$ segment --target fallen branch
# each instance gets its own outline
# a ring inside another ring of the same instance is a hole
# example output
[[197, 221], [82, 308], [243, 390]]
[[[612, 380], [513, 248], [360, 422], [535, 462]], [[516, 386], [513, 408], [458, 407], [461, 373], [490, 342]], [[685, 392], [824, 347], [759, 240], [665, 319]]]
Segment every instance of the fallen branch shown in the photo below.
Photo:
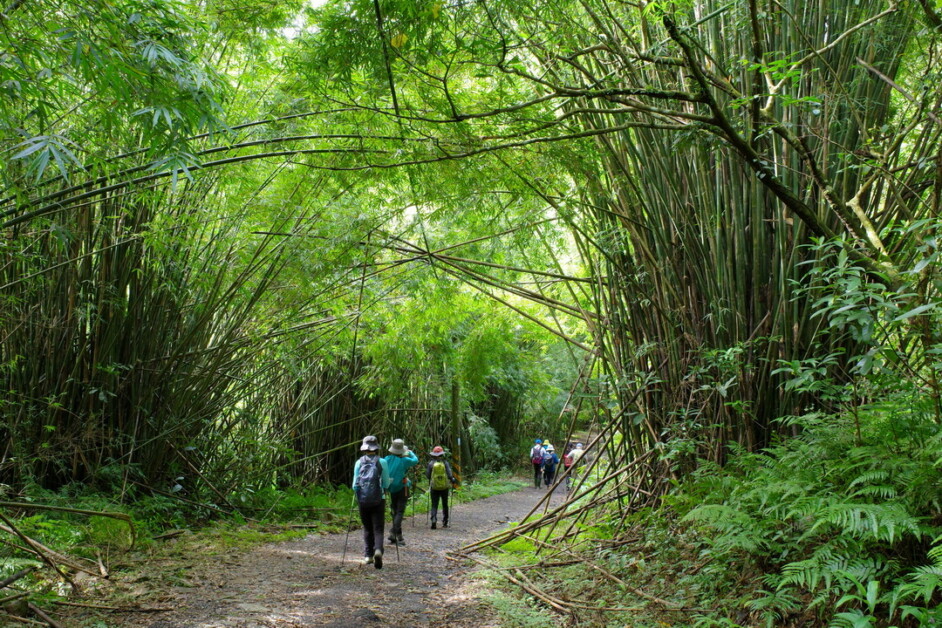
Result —
[[19, 536], [27, 544], [26, 548], [4, 540], [0, 541], [13, 547], [21, 551], [31, 553], [44, 560], [67, 580], [73, 584], [58, 568], [48, 560], [49, 557], [55, 558], [57, 562], [71, 568], [76, 571], [80, 571], [96, 577], [99, 575], [93, 568], [84, 567], [71, 559], [22, 534], [17, 530], [4, 525], [0, 525], [0, 531], [5, 532]]
[[32, 552], [38, 556], [54, 570], [59, 576], [65, 580], [77, 591], [78, 587], [73, 580], [66, 575], [50, 557], [54, 552], [25, 535], [17, 529], [11, 520], [0, 510], [0, 520], [7, 524], [6, 526], [0, 526], [0, 530], [16, 535], [25, 542]]
[[152, 540], [159, 540], [173, 538], [189, 531], [185, 529], [176, 529], [178, 530], [172, 530], [152, 537], [151, 536]]
[[[472, 560], [489, 569], [503, 576], [513, 583], [544, 602], [569, 614], [573, 608], [596, 611], [609, 612], [638, 612], [650, 609], [643, 607], [624, 607], [600, 606], [578, 601], [563, 600], [551, 595], [539, 587], [522, 572], [524, 568], [531, 569], [539, 565], [528, 565], [524, 567], [510, 568], [517, 572], [519, 578], [515, 578], [506, 572], [508, 568], [503, 568], [472, 555], [457, 553], [455, 555]], [[637, 595], [663, 606], [665, 611], [678, 612], [705, 612], [706, 609], [687, 607], [678, 607], [658, 598], [631, 587], [616, 577], [611, 576], [626, 588]], [[574, 563], [585, 561], [570, 561]]]
[[36, 569], [36, 566], [30, 566], [16, 572], [10, 576], [0, 581], [0, 588], [3, 588], [24, 577]]
[[64, 628], [61, 624], [52, 618], [35, 605], [32, 602], [28, 603], [28, 608], [35, 614], [47, 623], [50, 627], [55, 628]]
[[53, 603], [58, 605], [111, 611], [116, 612], [139, 612], [143, 613], [158, 612], [171, 612], [174, 608], [150, 607], [119, 607], [87, 603], [71, 602], [58, 600], [54, 600]]
[[110, 512], [102, 512], [38, 504], [15, 502], [0, 501], [0, 507], [28, 509], [33, 510], [42, 510], [80, 514], [90, 516], [97, 516], [116, 519], [123, 521], [128, 525], [131, 535], [130, 548], [133, 549], [136, 537], [136, 529], [130, 516], [124, 513]]
[[9, 603], [27, 596], [30, 592], [26, 591], [22, 591], [4, 598], [0, 599], [0, 606], [2, 606]]
[[36, 625], [43, 626], [47, 625], [45, 623], [26, 618], [11, 614], [6, 614], [5, 619], [9, 619], [15, 622], [32, 625]]

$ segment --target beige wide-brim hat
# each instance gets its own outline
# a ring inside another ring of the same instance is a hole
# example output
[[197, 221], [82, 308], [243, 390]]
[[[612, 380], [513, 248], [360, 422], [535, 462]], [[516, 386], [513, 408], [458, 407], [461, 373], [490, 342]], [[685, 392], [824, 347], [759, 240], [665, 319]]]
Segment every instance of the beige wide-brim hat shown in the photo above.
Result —
[[395, 455], [404, 455], [408, 452], [408, 448], [405, 445], [403, 439], [394, 439], [390, 447], [389, 448], [389, 452]]
[[376, 436], [371, 435], [364, 437], [359, 451], [378, 451], [380, 448], [379, 442]]

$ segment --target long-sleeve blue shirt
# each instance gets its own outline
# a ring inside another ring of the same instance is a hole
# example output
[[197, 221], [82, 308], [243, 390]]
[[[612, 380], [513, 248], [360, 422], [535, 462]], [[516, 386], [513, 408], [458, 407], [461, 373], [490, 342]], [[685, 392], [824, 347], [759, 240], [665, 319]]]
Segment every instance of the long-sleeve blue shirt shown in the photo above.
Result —
[[[386, 460], [383, 458], [379, 458], [379, 462], [381, 467], [381, 484], [385, 494], [389, 489], [391, 481]], [[356, 491], [357, 485], [357, 481], [361, 464], [362, 456], [355, 464], [353, 474], [352, 488]]]
[[388, 469], [391, 482], [389, 490], [390, 493], [397, 493], [407, 486], [411, 484], [405, 477], [406, 472], [420, 461], [413, 451], [407, 451], [406, 455], [400, 456], [393, 454], [387, 455], [384, 459]]

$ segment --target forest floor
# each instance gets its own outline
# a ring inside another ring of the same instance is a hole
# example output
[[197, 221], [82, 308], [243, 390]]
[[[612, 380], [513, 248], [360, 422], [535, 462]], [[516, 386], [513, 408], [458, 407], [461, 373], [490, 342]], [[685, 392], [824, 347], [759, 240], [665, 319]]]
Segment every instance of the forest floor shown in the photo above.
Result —
[[[451, 628], [499, 626], [501, 622], [483, 600], [481, 584], [468, 576], [476, 569], [469, 561], [449, 560], [447, 553], [503, 529], [526, 516], [544, 494], [546, 490], [531, 487], [476, 501], [454, 503], [448, 529], [430, 530], [426, 513], [404, 519], [405, 545], [399, 548], [386, 544], [383, 569], [360, 564], [364, 548], [360, 528], [345, 534], [311, 535], [302, 539], [269, 544], [209, 557], [191, 554], [176, 565], [154, 565], [154, 570], [174, 570], [180, 576], [164, 590], [155, 582], [136, 582], [138, 590], [149, 588], [147, 595], [136, 600], [144, 606], [170, 609], [154, 613], [93, 613], [83, 609], [71, 609], [70, 616], [62, 618], [67, 626], [116, 626], [168, 628], [335, 626], [447, 626]], [[565, 499], [565, 491], [559, 488], [550, 500], [554, 505]]]

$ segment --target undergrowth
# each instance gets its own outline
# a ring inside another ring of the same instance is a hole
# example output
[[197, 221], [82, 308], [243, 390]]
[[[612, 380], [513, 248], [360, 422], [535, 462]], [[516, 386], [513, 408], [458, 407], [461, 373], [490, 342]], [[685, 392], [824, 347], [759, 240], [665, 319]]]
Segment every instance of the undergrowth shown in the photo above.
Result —
[[725, 469], [705, 466], [671, 500], [671, 505], [684, 522], [702, 535], [699, 559], [710, 561], [702, 572], [719, 577], [728, 570], [747, 571], [756, 574], [755, 588], [742, 603], [765, 626], [783, 625], [800, 620], [835, 626], [935, 625], [942, 620], [942, 546], [942, 479], [938, 468], [942, 458], [942, 430], [919, 400], [901, 394], [897, 398], [862, 409], [856, 416], [815, 414], [787, 419], [801, 433], [760, 453], [737, 452]]

